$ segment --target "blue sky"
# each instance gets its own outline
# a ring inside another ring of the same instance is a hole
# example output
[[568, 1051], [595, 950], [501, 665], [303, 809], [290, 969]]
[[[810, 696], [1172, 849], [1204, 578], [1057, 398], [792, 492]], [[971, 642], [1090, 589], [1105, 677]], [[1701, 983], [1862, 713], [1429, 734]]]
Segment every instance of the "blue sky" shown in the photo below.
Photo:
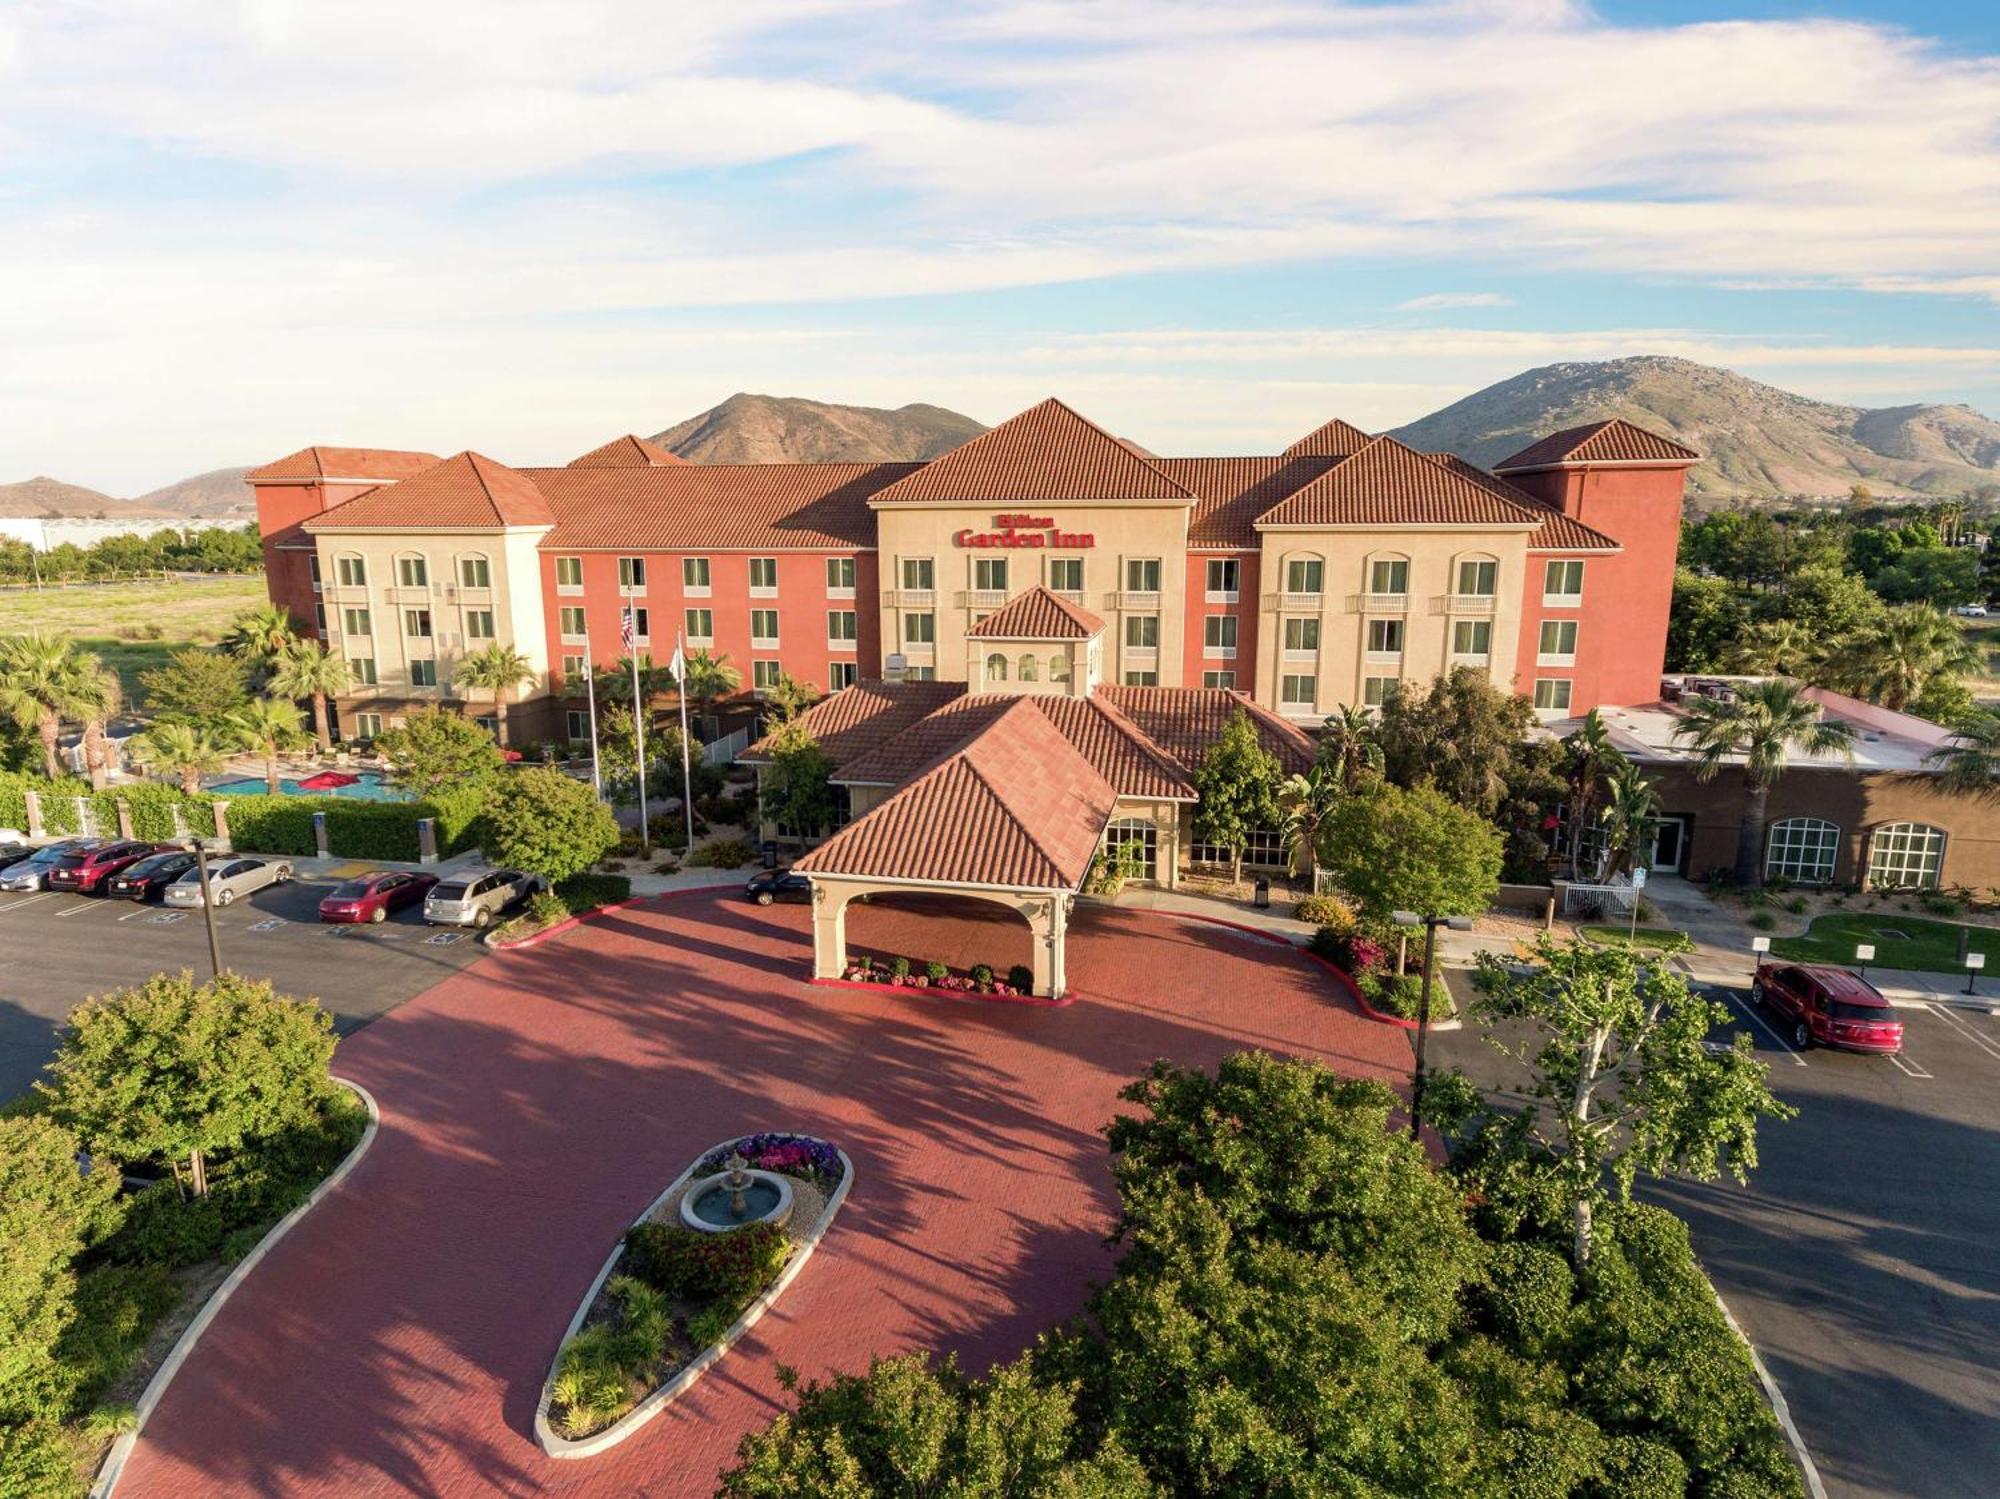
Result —
[[1726, 365], [1806, 394], [1861, 404], [1959, 400], [2000, 412], [2000, 7], [1456, 0], [1394, 4], [1183, 0], [793, 0], [663, 7], [634, 0], [212, 1], [28, 0], [0, 10], [0, 341], [0, 481], [44, 472], [121, 494], [317, 442], [479, 449], [509, 462], [558, 462], [622, 430], [654, 431], [741, 388], [883, 405], [930, 400], [994, 421], [1052, 392], [1161, 452], [1267, 451], [1332, 415], [1386, 428], [1538, 363], [1661, 351]]

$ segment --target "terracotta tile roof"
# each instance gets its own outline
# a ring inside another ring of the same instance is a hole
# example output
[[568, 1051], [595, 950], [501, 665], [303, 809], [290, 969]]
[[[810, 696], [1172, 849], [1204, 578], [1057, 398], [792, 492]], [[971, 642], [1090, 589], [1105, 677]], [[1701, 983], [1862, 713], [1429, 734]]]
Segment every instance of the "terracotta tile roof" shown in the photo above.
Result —
[[1258, 525], [1348, 526], [1449, 525], [1528, 526], [1538, 518], [1526, 508], [1432, 460], [1391, 437], [1376, 437], [1354, 455], [1342, 460], [1258, 518]]
[[1162, 470], [1197, 496], [1189, 521], [1188, 544], [1192, 549], [1256, 549], [1259, 544], [1253, 524], [1261, 514], [1322, 473], [1336, 460], [1321, 456], [1292, 457], [1184, 458], [1159, 460]]
[[912, 463], [830, 463], [816, 464], [681, 465], [643, 468], [569, 468], [528, 471], [548, 496], [558, 515], [557, 529], [540, 544], [544, 551], [603, 549], [629, 552], [780, 549], [874, 549], [877, 526], [866, 501], [875, 493], [921, 467]]
[[1701, 457], [1696, 451], [1619, 418], [1572, 428], [1543, 437], [1495, 466], [1496, 473], [1569, 464], [1654, 462], [1663, 463], [1694, 463]]
[[553, 526], [557, 515], [533, 478], [476, 453], [465, 452], [435, 464], [411, 478], [373, 489], [304, 522], [307, 533], [343, 528], [426, 530], [440, 528], [487, 528]]
[[1116, 801], [1114, 790], [1028, 699], [1015, 699], [1000, 712], [984, 732], [793, 864], [801, 872], [1039, 889], [1075, 889], [1085, 875]]
[[1334, 418], [1284, 449], [1282, 455], [1289, 458], [1308, 456], [1343, 458], [1351, 456], [1371, 441], [1370, 435], [1340, 419]]
[[1200, 764], [1231, 716], [1239, 709], [1249, 713], [1263, 746], [1278, 758], [1286, 773], [1301, 773], [1310, 767], [1316, 755], [1315, 743], [1301, 730], [1250, 701], [1245, 695], [1225, 689], [1120, 686], [1100, 685], [1094, 695], [1122, 713], [1190, 775]]
[[[871, 679], [853, 685], [818, 701], [801, 716], [808, 730], [837, 767], [841, 767], [896, 737], [966, 691], [965, 683], [941, 681], [915, 681], [893, 682]], [[738, 759], [754, 762], [767, 758], [769, 736], [749, 746]]]
[[1532, 511], [1539, 517], [1540, 526], [1529, 538], [1529, 551], [1622, 551], [1621, 544], [1555, 508], [1542, 500], [1476, 467], [1454, 454], [1439, 453], [1428, 456], [1459, 474]]
[[651, 440], [628, 434], [617, 438], [571, 461], [568, 468], [623, 468], [670, 467], [683, 465], [688, 461]]
[[1105, 627], [1102, 618], [1041, 586], [1034, 586], [968, 629], [967, 636], [975, 639], [1053, 641], [1090, 640]]
[[439, 462], [439, 456], [424, 452], [329, 446], [311, 446], [250, 471], [245, 480], [252, 483], [269, 480], [362, 479], [386, 482], [409, 477]]
[[1192, 496], [1150, 460], [1052, 397], [935, 459], [874, 497], [881, 503], [935, 500], [960, 500], [1024, 506], [1104, 500], [1188, 501]]

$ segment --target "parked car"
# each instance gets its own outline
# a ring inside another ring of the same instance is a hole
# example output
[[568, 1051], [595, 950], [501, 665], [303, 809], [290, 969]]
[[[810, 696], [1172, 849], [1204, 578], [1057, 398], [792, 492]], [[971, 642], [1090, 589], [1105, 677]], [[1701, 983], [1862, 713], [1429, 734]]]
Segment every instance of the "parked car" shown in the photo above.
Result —
[[143, 902], [162, 898], [168, 888], [185, 873], [198, 867], [195, 854], [187, 850], [174, 849], [155, 853], [127, 866], [111, 878], [103, 888], [110, 897]]
[[1956, 607], [1952, 612], [1962, 617], [1988, 617], [1989, 611], [1986, 606], [1978, 604], [1968, 604]]
[[331, 923], [379, 923], [386, 920], [390, 913], [422, 900], [438, 882], [437, 877], [426, 873], [394, 872], [374, 872], [344, 883], [321, 900], [318, 909], [321, 921]]
[[808, 876], [786, 869], [759, 872], [745, 884], [745, 897], [759, 905], [769, 905], [777, 901], [809, 902], [811, 898], [811, 884]]
[[[235, 900], [271, 885], [287, 882], [293, 877], [293, 867], [289, 862], [256, 858], [231, 857], [210, 861], [209, 884], [217, 908], [231, 905]], [[203, 902], [200, 870], [196, 868], [185, 872], [167, 888], [164, 899], [167, 906], [199, 908]]]
[[63, 856], [47, 873], [48, 888], [88, 894], [101, 892], [108, 880], [124, 869], [161, 850], [159, 846], [148, 842], [123, 840], [110, 842], [94, 848], [74, 851]]
[[511, 870], [473, 871], [443, 879], [424, 898], [423, 917], [428, 924], [484, 928], [508, 908], [547, 887], [548, 881], [542, 876]]
[[8, 868], [33, 856], [35, 849], [30, 845], [16, 841], [0, 842], [0, 871]]
[[71, 838], [48, 845], [0, 872], [0, 891], [17, 892], [45, 889], [47, 875], [66, 855], [100, 845], [105, 840], [90, 838]]
[[1791, 1023], [1789, 1034], [1793, 1044], [1801, 1050], [1816, 1042], [1837, 1048], [1874, 1053], [1896, 1053], [1902, 1048], [1903, 1025], [1885, 998], [1866, 979], [1849, 970], [1832, 965], [1761, 964], [1753, 981], [1752, 998]]

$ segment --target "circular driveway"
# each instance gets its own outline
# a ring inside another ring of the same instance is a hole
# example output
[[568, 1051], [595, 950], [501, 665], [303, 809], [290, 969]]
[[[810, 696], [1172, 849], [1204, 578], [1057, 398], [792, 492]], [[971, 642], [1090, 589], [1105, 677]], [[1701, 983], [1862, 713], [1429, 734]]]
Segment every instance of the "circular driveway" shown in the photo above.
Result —
[[[1074, 1005], [1054, 1009], [811, 986], [807, 908], [748, 906], [728, 893], [696, 892], [626, 908], [531, 950], [493, 957], [447, 980], [343, 1042], [335, 1068], [376, 1095], [383, 1129], [359, 1167], [279, 1244], [218, 1317], [150, 1420], [120, 1482], [120, 1496], [630, 1493], [710, 1495], [742, 1436], [780, 1409], [779, 1364], [811, 1376], [864, 1367], [871, 1354], [953, 1349], [973, 1372], [1020, 1352], [1040, 1330], [1077, 1311], [1110, 1264], [1115, 1202], [1101, 1130], [1118, 1106], [1117, 1091], [1155, 1058], [1205, 1065], [1248, 1046], [1322, 1058], [1344, 1072], [1402, 1081], [1410, 1061], [1404, 1033], [1363, 1020], [1304, 956], [1267, 940], [1167, 915], [1081, 906], [1069, 946]], [[834, 1138], [856, 1162], [854, 1193], [813, 1261], [769, 1315], [690, 1393], [615, 1451], [578, 1463], [545, 1459], [531, 1438], [532, 1411], [558, 1338], [617, 1235], [696, 1152], [729, 1135], [792, 1126]], [[989, 938], [948, 913], [871, 912], [869, 938], [879, 951], [951, 958]]]

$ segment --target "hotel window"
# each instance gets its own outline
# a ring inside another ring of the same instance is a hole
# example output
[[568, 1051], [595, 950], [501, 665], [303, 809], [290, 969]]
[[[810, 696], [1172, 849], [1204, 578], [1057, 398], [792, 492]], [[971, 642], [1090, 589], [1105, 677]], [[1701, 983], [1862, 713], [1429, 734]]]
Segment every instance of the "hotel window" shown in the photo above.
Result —
[[423, 557], [414, 555], [403, 555], [395, 559], [399, 586], [410, 588], [428, 587], [428, 575], [427, 562]]
[[1393, 596], [1407, 595], [1408, 589], [1409, 562], [1405, 559], [1379, 559], [1371, 562], [1369, 576], [1369, 592], [1376, 595]]
[[462, 585], [469, 588], [490, 588], [490, 569], [489, 560], [481, 555], [468, 555], [460, 559], [460, 577]]
[[1048, 662], [1048, 680], [1053, 683], [1068, 683], [1071, 679], [1071, 671], [1069, 657], [1063, 653], [1057, 653], [1050, 656]]
[[373, 657], [349, 657], [347, 664], [354, 683], [361, 686], [374, 686], [378, 681], [376, 663]]
[[1492, 597], [1497, 591], [1497, 561], [1469, 559], [1460, 562], [1458, 567], [1457, 592], [1461, 597]]
[[1006, 656], [999, 653], [993, 653], [988, 655], [985, 661], [985, 680], [990, 683], [1002, 683], [1008, 680], [1008, 664]]
[[586, 612], [582, 607], [566, 606], [559, 609], [559, 625], [561, 636], [567, 640], [580, 640], [586, 637], [587, 629]]
[[1034, 682], [1038, 680], [1038, 660], [1034, 655], [1023, 653], [1016, 662], [1017, 680], [1024, 682]]
[[1281, 680], [1281, 706], [1287, 709], [1312, 711], [1316, 709], [1316, 679], [1309, 675], [1282, 675]]
[[474, 721], [477, 725], [491, 736], [498, 738], [498, 720], [496, 715], [476, 715]]
[[1232, 670], [1214, 670], [1204, 672], [1202, 676], [1202, 687], [1212, 689], [1234, 690], [1236, 673]]
[[322, 579], [320, 560], [316, 552], [308, 556], [309, 577], [313, 588], [316, 592], [320, 590]]
[[364, 713], [356, 713], [354, 726], [356, 737], [364, 740], [378, 738], [383, 733], [383, 720], [379, 713]]
[[826, 565], [827, 591], [830, 597], [852, 597], [856, 586], [856, 562], [852, 557], [827, 558]]
[[1239, 596], [1240, 576], [1240, 563], [1238, 559], [1209, 559], [1206, 563], [1205, 595], [1208, 602], [1236, 602]]
[[929, 591], [935, 588], [935, 571], [933, 558], [906, 558], [901, 563], [902, 587], [908, 590]]
[[414, 659], [409, 663], [410, 681], [413, 686], [435, 687], [437, 683], [437, 665], [435, 659]]
[[750, 558], [748, 564], [750, 589], [753, 596], [768, 596], [776, 594], [778, 584], [776, 558]]
[[1552, 560], [1546, 564], [1544, 588], [1544, 603], [1554, 605], [1574, 605], [1580, 602], [1583, 583], [1583, 562], [1579, 560]]
[[781, 663], [774, 660], [754, 660], [752, 664], [753, 678], [753, 688], [760, 692], [768, 691], [778, 686], [783, 674]]
[[1550, 620], [1542, 621], [1539, 632], [1538, 664], [1564, 665], [1573, 662], [1575, 656], [1578, 625], [1574, 619]]
[[1287, 564], [1285, 591], [1294, 594], [1320, 594], [1323, 590], [1323, 560], [1316, 558], [1291, 559]]
[[1211, 615], [1206, 618], [1204, 624], [1204, 647], [1206, 652], [1233, 657], [1237, 649], [1239, 620], [1233, 615]]
[[710, 566], [707, 557], [688, 557], [683, 559], [682, 569], [684, 590], [692, 596], [707, 596], [710, 590]]
[[1284, 649], [1288, 652], [1310, 653], [1319, 650], [1321, 621], [1316, 618], [1287, 618], [1284, 623]]
[[315, 631], [321, 638], [325, 636], [327, 628], [327, 617], [325, 604], [316, 600], [314, 606]]
[[345, 608], [342, 613], [344, 634], [350, 636], [370, 636], [372, 632], [371, 612], [366, 608]]
[[858, 613], [851, 610], [833, 610], [827, 612], [827, 637], [830, 643], [852, 643], [857, 639]]
[[649, 609], [642, 607], [631, 609], [633, 633], [635, 643], [644, 643], [650, 640]]
[[775, 644], [779, 637], [779, 620], [778, 611], [774, 609], [753, 609], [750, 613], [752, 642]]
[[582, 684], [581, 680], [583, 675], [585, 658], [580, 654], [565, 654], [560, 657], [561, 672], [566, 685], [573, 681], [580, 690]]
[[905, 614], [904, 619], [904, 641], [911, 644], [931, 645], [934, 641], [934, 615], [929, 612]]
[[1159, 617], [1155, 615], [1132, 615], [1125, 618], [1125, 646], [1134, 649], [1157, 649], [1159, 640]]
[[1485, 658], [1490, 655], [1492, 621], [1483, 620], [1459, 620], [1453, 624], [1452, 652], [1453, 656]]
[[1158, 685], [1158, 673], [1153, 670], [1132, 670], [1124, 673], [1123, 684], [1127, 686], [1153, 687]]
[[712, 611], [705, 608], [686, 609], [684, 616], [685, 633], [690, 642], [710, 642], [713, 638]]
[[1381, 707], [1396, 689], [1399, 682], [1399, 678], [1386, 676], [1371, 676], [1363, 679], [1363, 706], [1368, 707]]
[[579, 710], [567, 710], [566, 715], [566, 727], [568, 739], [573, 743], [587, 742], [590, 736], [589, 716], [587, 711]]
[[1840, 843], [1840, 827], [1830, 822], [1812, 817], [1796, 817], [1779, 820], [1770, 826], [1766, 871], [1766, 879], [1780, 879], [1793, 883], [1823, 885], [1832, 882]]
[[560, 592], [580, 592], [583, 585], [582, 559], [578, 556], [557, 556], [555, 560], [555, 579]]
[[1405, 623], [1402, 619], [1372, 619], [1367, 622], [1367, 638], [1366, 649], [1370, 655], [1387, 655], [1400, 654], [1404, 647]]
[[1536, 710], [1552, 712], [1568, 712], [1572, 698], [1572, 682], [1568, 679], [1538, 679], [1535, 684], [1533, 702]]
[[465, 613], [465, 632], [468, 640], [491, 640], [495, 638], [495, 624], [493, 612], [484, 610], [476, 610]]
[[1941, 828], [1912, 822], [1884, 824], [1875, 831], [1870, 841], [1867, 884], [1872, 889], [1934, 889], [1939, 885], [1946, 834]]
[[1056, 592], [1081, 592], [1084, 586], [1084, 564], [1082, 558], [1056, 558], [1049, 561], [1049, 587]]
[[411, 608], [404, 611], [405, 635], [410, 638], [430, 638], [432, 634], [431, 611], [427, 608]]
[[831, 691], [839, 691], [855, 684], [858, 677], [858, 667], [856, 662], [833, 662], [829, 669], [829, 686]]
[[1005, 591], [1007, 587], [1007, 560], [981, 558], [974, 561], [974, 589], [984, 591]]
[[[646, 587], [646, 566], [644, 557], [622, 556], [617, 559], [620, 590], [643, 591]], [[705, 579], [706, 559], [701, 559], [703, 563]]]
[[908, 665], [905, 669], [905, 679], [913, 681], [931, 681], [936, 679], [934, 665]]
[[367, 577], [365, 560], [357, 555], [342, 555], [336, 559], [336, 571], [339, 584], [344, 587], [362, 587], [366, 585]]
[[1157, 559], [1135, 559], [1126, 561], [1126, 591], [1138, 593], [1158, 593], [1161, 587], [1161, 562]]

